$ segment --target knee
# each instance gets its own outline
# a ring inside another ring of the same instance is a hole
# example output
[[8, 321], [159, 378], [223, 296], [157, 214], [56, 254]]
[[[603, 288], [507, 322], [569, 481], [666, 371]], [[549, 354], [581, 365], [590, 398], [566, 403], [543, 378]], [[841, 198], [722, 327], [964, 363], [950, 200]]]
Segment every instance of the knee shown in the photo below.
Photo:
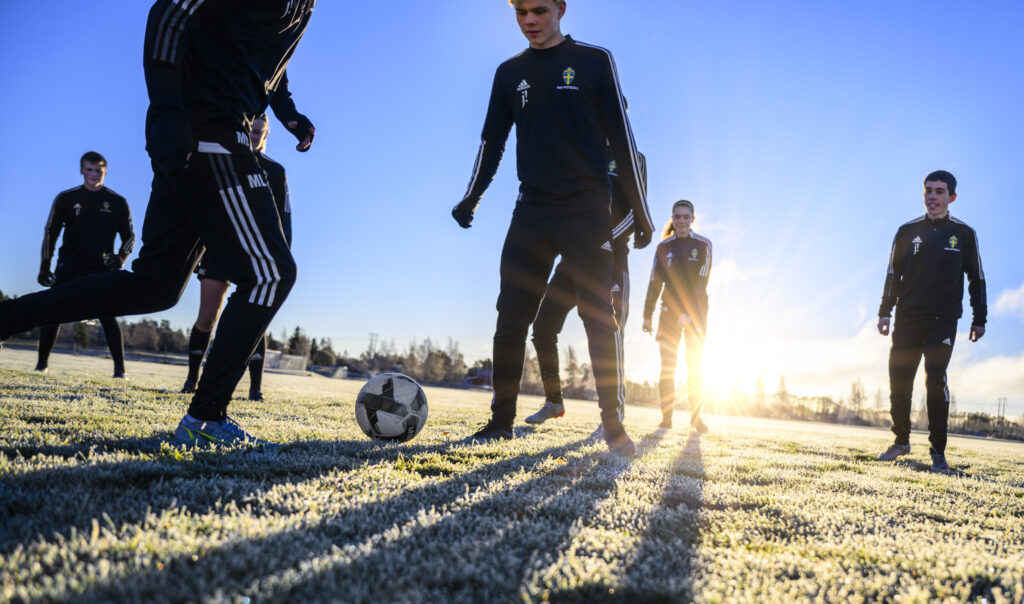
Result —
[[500, 312], [494, 336], [494, 342], [498, 344], [520, 346], [526, 347], [525, 345], [529, 323], [511, 318], [507, 317], [503, 318]]
[[946, 373], [945, 368], [939, 367], [927, 367], [926, 365], [925, 377], [927, 385], [931, 387], [944, 387], [946, 384]]
[[297, 276], [297, 265], [293, 256], [289, 253], [286, 257], [282, 258], [279, 265], [281, 284], [289, 289], [295, 283]]
[[297, 277], [297, 265], [290, 253], [277, 261], [278, 272], [276, 288], [281, 300], [289, 293], [296, 281]]
[[538, 329], [538, 325], [535, 323], [532, 337], [532, 341], [536, 348], [557, 348], [558, 339], [556, 334], [544, 329]]

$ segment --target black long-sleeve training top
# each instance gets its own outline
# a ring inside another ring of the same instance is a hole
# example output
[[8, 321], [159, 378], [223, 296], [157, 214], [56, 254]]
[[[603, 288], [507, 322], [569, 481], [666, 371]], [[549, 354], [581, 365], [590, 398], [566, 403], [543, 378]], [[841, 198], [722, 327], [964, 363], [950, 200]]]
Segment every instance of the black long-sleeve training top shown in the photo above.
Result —
[[465, 198], [479, 201], [497, 170], [511, 126], [516, 125], [518, 178], [520, 182], [520, 204], [540, 211], [570, 213], [593, 209], [579, 206], [580, 198], [607, 199], [610, 185], [607, 172], [609, 147], [637, 225], [648, 233], [652, 232], [644, 181], [641, 177], [637, 153], [613, 57], [606, 49], [578, 42], [567, 36], [561, 44], [547, 49], [529, 48], [498, 66], [495, 74], [479, 149]]
[[315, 0], [157, 0], [151, 9], [146, 30], [143, 63], [150, 102], [146, 124], [147, 150], [158, 165], [176, 156], [192, 151], [193, 136], [223, 136], [225, 132], [247, 132], [252, 120], [264, 112], [269, 103], [282, 123], [298, 116], [287, 87], [286, 67], [311, 17]]
[[106, 186], [92, 192], [83, 185], [61, 192], [54, 200], [45, 226], [41, 254], [41, 269], [49, 270], [56, 243], [63, 228], [64, 234], [58, 257], [58, 266], [73, 270], [102, 270], [105, 266], [102, 255], [113, 253], [115, 237], [120, 234], [121, 244], [118, 253], [123, 259], [131, 253], [135, 241], [130, 210], [126, 200]]
[[895, 305], [897, 322], [930, 317], [959, 319], [963, 312], [964, 274], [968, 277], [970, 302], [973, 312], [972, 325], [985, 326], [987, 318], [987, 304], [985, 280], [976, 231], [965, 223], [948, 214], [944, 218], [933, 220], [925, 215], [900, 226], [893, 241], [878, 317], [888, 317]]
[[[608, 167], [608, 174], [610, 178], [612, 195], [611, 200], [612, 231], [613, 247], [617, 248], [628, 245], [629, 236], [634, 232], [634, 223], [633, 212], [623, 181], [619, 178], [616, 161], [610, 160]], [[644, 154], [637, 152], [637, 166], [644, 189], [646, 189], [647, 178], [646, 159]]]
[[707, 289], [712, 261], [712, 244], [708, 239], [691, 231], [687, 236], [679, 237], [674, 235], [660, 242], [656, 250], [651, 276], [644, 307], [644, 320], [652, 319], [658, 298], [662, 296], [662, 311], [675, 320], [685, 313], [702, 328], [705, 323], [708, 310], [708, 298]]

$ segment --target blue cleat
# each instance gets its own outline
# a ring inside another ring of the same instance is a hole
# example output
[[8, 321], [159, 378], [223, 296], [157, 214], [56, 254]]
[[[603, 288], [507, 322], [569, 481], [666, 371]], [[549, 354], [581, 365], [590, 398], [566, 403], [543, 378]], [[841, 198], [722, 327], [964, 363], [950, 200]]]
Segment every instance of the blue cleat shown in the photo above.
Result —
[[197, 420], [186, 415], [179, 423], [174, 433], [172, 444], [189, 448], [196, 447], [208, 447], [214, 445], [230, 447], [235, 446], [251, 446], [272, 449], [280, 448], [279, 444], [261, 440], [244, 431], [232, 418], [226, 418], [218, 422]]

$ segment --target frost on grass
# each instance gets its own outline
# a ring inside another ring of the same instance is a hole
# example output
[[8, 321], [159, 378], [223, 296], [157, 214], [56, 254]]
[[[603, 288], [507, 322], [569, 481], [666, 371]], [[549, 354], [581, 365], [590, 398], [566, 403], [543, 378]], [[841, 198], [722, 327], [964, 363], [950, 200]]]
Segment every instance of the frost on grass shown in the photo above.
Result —
[[902, 464], [870, 461], [891, 439], [885, 431], [734, 418], [709, 418], [713, 433], [699, 440], [655, 430], [656, 411], [629, 408], [627, 425], [641, 452], [634, 461], [610, 457], [602, 443], [586, 440], [598, 417], [595, 404], [569, 402], [567, 414], [510, 442], [472, 446], [457, 443], [487, 419], [487, 394], [428, 388], [431, 420], [414, 442], [385, 446], [363, 438], [352, 415], [359, 382], [269, 374], [265, 381], [266, 403], [234, 400], [230, 413], [258, 436], [286, 443], [277, 455], [250, 450], [180, 451], [164, 444], [188, 403], [176, 390], [182, 369], [133, 363], [127, 385], [108, 379], [104, 360], [70, 359], [71, 368], [42, 375], [29, 373], [30, 354], [4, 350], [0, 360], [0, 600], [174, 601], [178, 600], [369, 601], [828, 601], [1019, 601], [1024, 600], [1024, 475], [1020, 445], [952, 437], [948, 458], [962, 471], [954, 477], [927, 473], [924, 435], [913, 435], [914, 456]]

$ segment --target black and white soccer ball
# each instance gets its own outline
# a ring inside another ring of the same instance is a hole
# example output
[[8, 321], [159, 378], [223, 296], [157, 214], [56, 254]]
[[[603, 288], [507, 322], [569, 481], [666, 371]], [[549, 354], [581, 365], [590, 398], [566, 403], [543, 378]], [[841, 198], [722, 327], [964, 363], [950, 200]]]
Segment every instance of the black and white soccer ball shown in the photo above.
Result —
[[355, 411], [358, 424], [366, 435], [376, 440], [399, 442], [411, 440], [421, 431], [427, 420], [428, 407], [426, 397], [422, 389], [416, 381], [405, 375], [397, 373], [382, 373], [370, 379], [362, 388], [356, 398]]

